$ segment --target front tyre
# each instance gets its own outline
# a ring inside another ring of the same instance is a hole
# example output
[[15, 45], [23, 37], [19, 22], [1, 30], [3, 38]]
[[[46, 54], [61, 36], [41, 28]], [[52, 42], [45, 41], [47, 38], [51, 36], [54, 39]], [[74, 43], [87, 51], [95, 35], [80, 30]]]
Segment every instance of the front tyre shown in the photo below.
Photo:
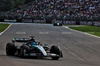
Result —
[[6, 48], [6, 54], [9, 56], [14, 56], [16, 51], [16, 49], [15, 44], [11, 43], [7, 43]]
[[50, 53], [53, 53], [58, 55], [60, 56], [52, 57], [53, 60], [57, 60], [61, 57], [62, 53], [60, 47], [58, 46], [52, 46], [50, 50]]
[[26, 55], [29, 50], [29, 46], [25, 45], [22, 45], [20, 51], [20, 56], [23, 58], [27, 56], [28, 55]]

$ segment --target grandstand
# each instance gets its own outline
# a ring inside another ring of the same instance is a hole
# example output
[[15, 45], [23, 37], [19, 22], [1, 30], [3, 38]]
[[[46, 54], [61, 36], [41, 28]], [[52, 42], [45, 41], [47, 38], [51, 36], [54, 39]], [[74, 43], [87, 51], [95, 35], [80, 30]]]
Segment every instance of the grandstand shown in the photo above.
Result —
[[9, 16], [12, 17], [14, 20], [15, 18], [19, 19], [26, 18], [39, 19], [43, 18], [47, 19], [51, 19], [49, 20], [54, 19], [68, 20], [75, 21], [79, 20], [82, 21], [100, 21], [100, 0], [43, 0], [39, 1], [37, 0], [37, 2], [35, 1], [30, 3], [23, 6], [18, 9], [13, 10], [8, 13], [7, 13], [9, 18]]

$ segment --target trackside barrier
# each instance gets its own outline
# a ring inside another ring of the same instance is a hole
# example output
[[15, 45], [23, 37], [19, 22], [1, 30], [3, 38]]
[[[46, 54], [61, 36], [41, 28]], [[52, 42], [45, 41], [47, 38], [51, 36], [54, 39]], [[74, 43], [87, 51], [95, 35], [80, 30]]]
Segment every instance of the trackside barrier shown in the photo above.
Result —
[[44, 19], [22, 19], [22, 22], [27, 23], [27, 22], [30, 23], [46, 23], [46, 20]]
[[25, 19], [27, 18], [21, 20], [23, 21], [21, 22], [28, 23], [26, 22], [31, 23], [54, 23], [58, 22], [63, 24], [76, 25], [89, 25], [96, 26], [100, 26], [100, 21], [72, 21], [64, 20], [60, 20], [52, 19], [54, 20], [42, 19]]

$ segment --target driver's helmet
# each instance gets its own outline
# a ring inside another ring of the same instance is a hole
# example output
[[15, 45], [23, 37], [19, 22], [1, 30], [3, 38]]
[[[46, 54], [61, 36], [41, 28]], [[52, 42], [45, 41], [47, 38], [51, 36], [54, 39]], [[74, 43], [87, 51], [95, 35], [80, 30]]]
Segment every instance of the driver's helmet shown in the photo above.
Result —
[[35, 42], [34, 36], [30, 36], [30, 37], [29, 41], [31, 45], [36, 45], [36, 40]]

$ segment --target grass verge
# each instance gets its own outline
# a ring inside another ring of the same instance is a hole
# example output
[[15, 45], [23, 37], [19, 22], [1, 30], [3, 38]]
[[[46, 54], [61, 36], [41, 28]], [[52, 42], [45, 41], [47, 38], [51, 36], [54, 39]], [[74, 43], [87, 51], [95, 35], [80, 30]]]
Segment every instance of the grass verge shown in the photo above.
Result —
[[11, 24], [0, 24], [0, 32], [2, 32]]
[[69, 28], [80, 31], [85, 32], [90, 34], [95, 35], [100, 37], [100, 27], [92, 26], [83, 26], [79, 27], [69, 27]]

